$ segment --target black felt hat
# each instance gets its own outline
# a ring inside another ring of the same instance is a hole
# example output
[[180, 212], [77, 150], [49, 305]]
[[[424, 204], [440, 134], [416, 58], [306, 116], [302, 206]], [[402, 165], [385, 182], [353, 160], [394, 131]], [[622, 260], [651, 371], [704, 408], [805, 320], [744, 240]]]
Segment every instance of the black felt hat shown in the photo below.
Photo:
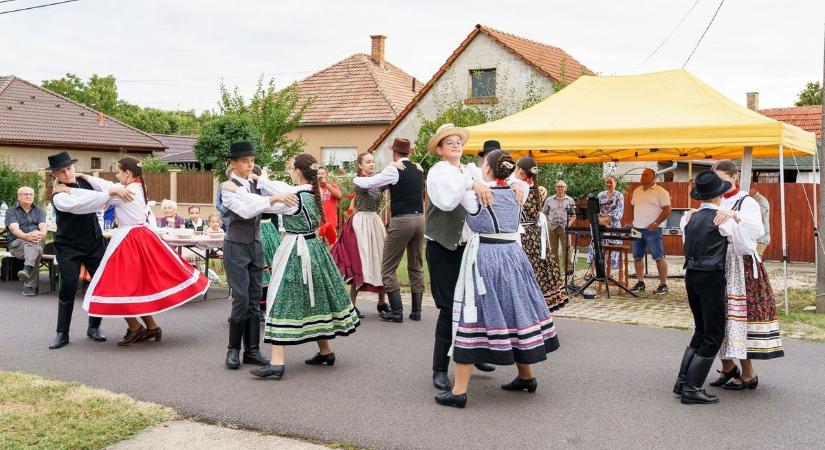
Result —
[[697, 175], [695, 182], [695, 186], [690, 193], [691, 198], [698, 200], [708, 200], [720, 196], [728, 191], [733, 186], [729, 181], [724, 181], [712, 170], [705, 170]]
[[231, 144], [229, 158], [235, 158], [251, 156], [255, 156], [255, 150], [253, 146], [250, 142], [244, 141], [239, 141]]
[[48, 157], [49, 165], [46, 170], [53, 171], [59, 170], [66, 167], [78, 162], [78, 159], [72, 159], [66, 150], [57, 154]]
[[486, 140], [483, 144], [482, 150], [478, 152], [478, 156], [481, 157], [485, 156], [488, 153], [492, 151], [501, 149], [500, 143], [496, 140]]

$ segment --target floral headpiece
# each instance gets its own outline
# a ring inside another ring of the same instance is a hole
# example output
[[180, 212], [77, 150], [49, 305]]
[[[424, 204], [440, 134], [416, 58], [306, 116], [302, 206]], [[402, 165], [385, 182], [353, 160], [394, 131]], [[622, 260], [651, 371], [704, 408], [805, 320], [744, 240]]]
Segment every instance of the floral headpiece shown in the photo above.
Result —
[[502, 163], [502, 167], [509, 170], [515, 167], [515, 164], [509, 161], [505, 161], [503, 162]]
[[317, 163], [312, 163], [309, 167], [309, 169], [313, 171], [317, 171], [319, 170], [321, 166], [316, 162]]

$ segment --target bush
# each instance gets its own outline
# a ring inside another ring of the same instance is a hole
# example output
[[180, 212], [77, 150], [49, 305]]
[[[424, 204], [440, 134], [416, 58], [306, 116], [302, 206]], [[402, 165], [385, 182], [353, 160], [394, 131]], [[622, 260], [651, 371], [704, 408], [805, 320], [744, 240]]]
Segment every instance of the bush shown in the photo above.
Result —
[[152, 156], [141, 159], [141, 163], [144, 173], [165, 173], [169, 172], [170, 164], [166, 161], [157, 157]]
[[21, 172], [11, 165], [7, 159], [0, 159], [0, 201], [5, 202], [10, 208], [17, 200], [17, 190], [22, 186], [29, 186], [34, 190], [35, 194], [34, 203], [43, 207], [41, 203], [42, 189], [44, 185], [44, 181], [42, 175], [36, 172]]
[[[205, 166], [210, 166], [220, 181], [226, 181], [226, 171], [230, 145], [235, 142], [244, 141], [250, 142], [256, 149], [260, 149], [261, 141], [261, 134], [250, 117], [246, 115], [234, 114], [228, 114], [216, 118], [205, 124], [202, 132], [194, 146], [195, 157]], [[266, 167], [271, 160], [271, 154], [268, 161], [262, 160], [265, 158], [256, 158], [256, 162]]]

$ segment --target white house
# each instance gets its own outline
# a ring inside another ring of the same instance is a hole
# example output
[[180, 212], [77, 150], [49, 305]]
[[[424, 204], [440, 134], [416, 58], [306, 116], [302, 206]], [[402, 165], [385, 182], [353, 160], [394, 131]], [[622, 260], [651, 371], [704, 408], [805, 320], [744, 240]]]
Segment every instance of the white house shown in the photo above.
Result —
[[479, 105], [486, 110], [503, 116], [520, 110], [528, 97], [543, 98], [552, 94], [554, 83], [568, 84], [584, 74], [593, 74], [590, 70], [562, 49], [520, 37], [477, 24], [473, 30], [450, 56], [428, 83], [424, 86], [370, 147], [380, 165], [384, 165], [392, 159], [388, 148], [395, 138], [406, 138], [415, 143], [422, 121], [436, 118], [446, 107], [458, 101], [468, 105]]

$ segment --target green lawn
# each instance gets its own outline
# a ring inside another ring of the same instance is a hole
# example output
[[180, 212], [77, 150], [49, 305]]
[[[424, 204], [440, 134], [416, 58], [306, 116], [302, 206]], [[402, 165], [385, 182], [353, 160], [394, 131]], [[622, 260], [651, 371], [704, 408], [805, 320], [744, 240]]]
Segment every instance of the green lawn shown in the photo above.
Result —
[[29, 449], [100, 449], [125, 439], [155, 424], [169, 420], [177, 416], [173, 410], [157, 405], [137, 401], [126, 396], [89, 388], [78, 383], [61, 382], [37, 376], [0, 371], [0, 448]]

